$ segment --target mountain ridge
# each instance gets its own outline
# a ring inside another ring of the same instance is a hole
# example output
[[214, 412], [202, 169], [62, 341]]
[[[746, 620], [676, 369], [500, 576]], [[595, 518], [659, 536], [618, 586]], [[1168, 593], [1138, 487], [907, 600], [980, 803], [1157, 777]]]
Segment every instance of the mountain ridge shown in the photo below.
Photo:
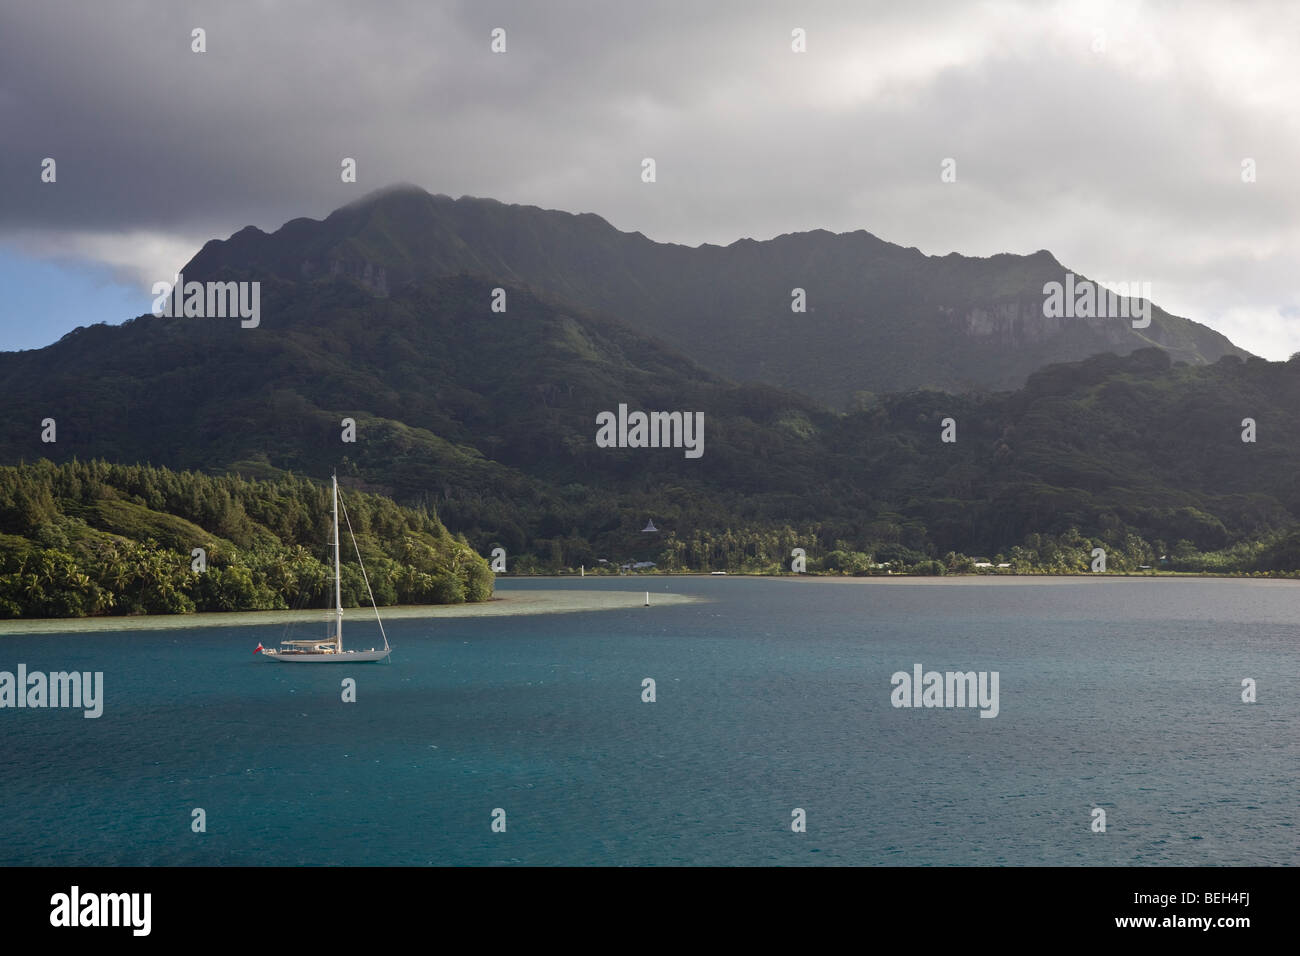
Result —
[[[1227, 354], [1249, 357], [1220, 333], [1152, 306], [1150, 328], [1135, 331], [1126, 319], [1053, 320], [1043, 315], [1043, 284], [1064, 279], [1066, 270], [1052, 253], [934, 256], [881, 239], [866, 230], [788, 232], [769, 239], [740, 238], [725, 246], [664, 243], [617, 229], [595, 213], [573, 213], [468, 196], [455, 199], [408, 186], [375, 191], [319, 220], [294, 219], [273, 233], [240, 231], [227, 240], [212, 240], [185, 266], [185, 276], [202, 279], [267, 270], [288, 281], [312, 281], [328, 275], [348, 274], [381, 295], [407, 282], [464, 273], [544, 289], [568, 303], [618, 317], [657, 338], [674, 343], [697, 363], [731, 380], [761, 382], [792, 389], [842, 408], [860, 391], [895, 391], [925, 386], [954, 391], [1014, 388], [1042, 365], [1155, 345], [1192, 364], [1207, 364]], [[806, 289], [807, 313], [791, 313], [794, 288]]]

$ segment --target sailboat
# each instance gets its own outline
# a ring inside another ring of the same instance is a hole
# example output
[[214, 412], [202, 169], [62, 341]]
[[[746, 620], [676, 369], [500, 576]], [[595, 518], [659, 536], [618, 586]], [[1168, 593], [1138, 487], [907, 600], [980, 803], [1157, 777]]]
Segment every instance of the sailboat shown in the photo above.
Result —
[[[341, 597], [341, 577], [339, 515], [340, 501], [336, 474], [332, 476], [333, 508], [334, 592], [327, 633], [325, 640], [290, 640], [282, 642], [278, 649], [270, 649], [260, 646], [256, 649], [270, 660], [286, 663], [351, 663], [376, 662], [388, 659], [391, 652], [363, 564], [361, 570], [384, 643], [383, 649], [355, 650], [344, 650], [342, 638], [343, 612]], [[344, 516], [360, 565], [361, 555], [344, 506]]]

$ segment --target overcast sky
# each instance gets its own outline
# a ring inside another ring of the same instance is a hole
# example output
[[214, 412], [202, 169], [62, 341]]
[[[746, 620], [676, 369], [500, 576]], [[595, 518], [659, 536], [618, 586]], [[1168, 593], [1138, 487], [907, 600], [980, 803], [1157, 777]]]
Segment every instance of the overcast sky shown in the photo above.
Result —
[[[1255, 353], [1279, 360], [1300, 349], [1300, 5], [1286, 3], [806, 2], [440, 2], [44, 1], [0, 9], [0, 348], [37, 347], [84, 323], [117, 321], [149, 310], [151, 283], [168, 278], [207, 240], [252, 224], [269, 231], [300, 215], [317, 218], [379, 186], [405, 180], [455, 197], [465, 194], [601, 215], [616, 226], [663, 241], [724, 243], [814, 228], [862, 230], [930, 254], [1052, 251], [1068, 268], [1102, 279], [1151, 282], [1153, 299], [1167, 310], [1208, 324]], [[342, 158], [357, 159], [358, 183], [340, 182]], [[641, 182], [642, 158], [656, 159], [657, 183]], [[40, 182], [43, 158], [57, 160], [57, 182]], [[191, 52], [193, 28], [206, 30], [207, 53]], [[506, 30], [506, 53], [491, 52], [491, 31]], [[956, 160], [957, 182], [940, 182], [945, 158]], [[791, 50], [795, 28], [806, 30], [806, 53]], [[1257, 182], [1242, 182], [1242, 161], [1254, 160]]]

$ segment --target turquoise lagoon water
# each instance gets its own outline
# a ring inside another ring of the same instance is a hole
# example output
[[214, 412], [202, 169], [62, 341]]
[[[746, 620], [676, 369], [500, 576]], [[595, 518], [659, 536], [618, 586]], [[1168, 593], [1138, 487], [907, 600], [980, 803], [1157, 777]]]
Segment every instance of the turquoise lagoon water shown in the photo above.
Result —
[[[498, 581], [499, 592], [576, 587], [704, 596], [704, 603], [574, 614], [391, 622], [392, 665], [290, 667], [254, 658], [252, 647], [281, 639], [282, 627], [238, 627], [0, 637], [0, 669], [103, 671], [106, 704], [99, 720], [66, 710], [0, 710], [0, 863], [7, 865], [849, 864], [856, 865], [1295, 864], [1300, 759], [1300, 583], [1266, 581], [1095, 579], [842, 580], [653, 578]], [[980, 719], [977, 709], [894, 708], [890, 677], [919, 663], [926, 669], [999, 672], [999, 716]], [[1242, 679], [1257, 680], [1258, 702], [1242, 703]], [[356, 679], [356, 703], [341, 701], [342, 678]], [[1093, 807], [1106, 810], [1106, 833], [1091, 832]], [[206, 811], [206, 833], [191, 832], [193, 809]], [[807, 832], [791, 832], [793, 809], [806, 812]], [[645, 677], [656, 680], [656, 702], [641, 701]], [[496, 808], [505, 810], [506, 832], [491, 830]], [[371, 634], [357, 623], [355, 639], [369, 647]]]

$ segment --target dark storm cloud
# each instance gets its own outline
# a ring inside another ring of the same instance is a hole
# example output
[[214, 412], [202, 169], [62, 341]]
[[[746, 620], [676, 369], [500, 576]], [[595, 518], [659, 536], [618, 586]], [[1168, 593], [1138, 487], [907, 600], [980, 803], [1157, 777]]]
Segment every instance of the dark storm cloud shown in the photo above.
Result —
[[[376, 187], [403, 180], [452, 195], [471, 194], [603, 215], [617, 226], [669, 241], [720, 242], [810, 228], [869, 231], [930, 253], [1052, 250], [1064, 263], [1103, 278], [1151, 280], [1158, 303], [1222, 329], [1248, 348], [1275, 355], [1297, 346], [1294, 323], [1298, 197], [1288, 178], [1300, 158], [1292, 105], [1300, 89], [1292, 64], [1300, 41], [1295, 13], [1283, 5], [984, 4], [529, 3], [72, 3], [57, 0], [0, 12], [0, 239], [43, 254], [60, 248], [158, 276], [202, 240], [254, 224], [269, 230], [298, 215], [320, 216]], [[56, 188], [39, 183], [40, 160], [49, 155], [59, 162]], [[1246, 156], [1259, 163], [1259, 182], [1242, 185], [1238, 168]], [[640, 182], [640, 161], [648, 155], [658, 163], [658, 183]], [[359, 183], [339, 182], [343, 157], [359, 161]], [[955, 158], [959, 182], [940, 184], [939, 163]], [[505, 55], [488, 51], [493, 27], [508, 31]], [[807, 29], [808, 53], [790, 52], [793, 27]], [[207, 54], [190, 52], [190, 30], [207, 30]]]

